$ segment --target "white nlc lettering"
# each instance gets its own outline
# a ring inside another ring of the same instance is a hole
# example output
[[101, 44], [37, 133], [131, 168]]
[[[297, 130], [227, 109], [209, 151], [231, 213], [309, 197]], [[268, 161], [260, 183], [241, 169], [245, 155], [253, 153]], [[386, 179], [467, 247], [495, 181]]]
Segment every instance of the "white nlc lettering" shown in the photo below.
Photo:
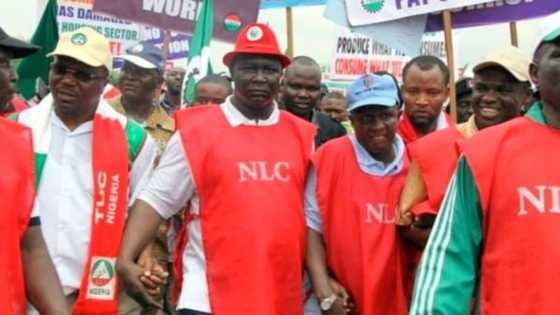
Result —
[[255, 181], [280, 181], [285, 182], [289, 181], [290, 177], [288, 171], [290, 167], [289, 163], [284, 161], [274, 163], [273, 165], [269, 165], [266, 161], [249, 161], [247, 162], [237, 162], [238, 165], [240, 182]]
[[375, 206], [370, 203], [366, 203], [366, 223], [374, 223], [375, 220], [378, 223], [387, 224], [391, 224], [395, 222], [395, 217], [394, 213], [390, 213], [386, 203], [380, 203]]
[[517, 190], [519, 198], [519, 210], [517, 215], [522, 216], [529, 214], [528, 207], [529, 204], [536, 209], [538, 213], [544, 214], [546, 212], [560, 214], [560, 187], [558, 186], [537, 185], [532, 189], [525, 187], [518, 187]]

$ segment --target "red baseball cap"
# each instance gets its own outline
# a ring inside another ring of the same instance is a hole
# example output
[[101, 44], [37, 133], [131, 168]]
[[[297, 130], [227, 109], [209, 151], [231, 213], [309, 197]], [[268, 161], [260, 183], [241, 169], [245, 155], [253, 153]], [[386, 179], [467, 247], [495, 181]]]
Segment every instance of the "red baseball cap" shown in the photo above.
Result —
[[237, 38], [235, 48], [234, 50], [223, 56], [223, 61], [226, 66], [230, 66], [235, 57], [241, 54], [248, 54], [265, 55], [277, 58], [281, 61], [283, 67], [288, 66], [291, 62], [287, 56], [281, 53], [275, 34], [267, 25], [258, 23], [253, 23], [244, 27], [240, 32]]

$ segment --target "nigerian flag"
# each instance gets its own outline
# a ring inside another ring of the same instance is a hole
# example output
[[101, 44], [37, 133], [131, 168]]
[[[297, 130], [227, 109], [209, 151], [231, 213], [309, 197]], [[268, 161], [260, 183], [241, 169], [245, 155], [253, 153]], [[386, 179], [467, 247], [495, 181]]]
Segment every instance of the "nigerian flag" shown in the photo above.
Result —
[[185, 78], [183, 84], [183, 101], [189, 104], [194, 100], [194, 95], [196, 83], [197, 81], [211, 72], [209, 57], [209, 52], [213, 29], [213, 0], [204, 0], [197, 20], [195, 26], [190, 46], [188, 62]]
[[19, 77], [17, 82], [18, 90], [27, 100], [34, 96], [36, 83], [37, 78], [41, 78], [46, 85], [48, 80], [49, 67], [52, 57], [47, 58], [46, 55], [54, 50], [58, 41], [57, 10], [57, 5], [56, 0], [49, 0], [39, 23], [30, 42], [42, 48], [36, 53], [23, 59], [19, 65], [17, 71]]

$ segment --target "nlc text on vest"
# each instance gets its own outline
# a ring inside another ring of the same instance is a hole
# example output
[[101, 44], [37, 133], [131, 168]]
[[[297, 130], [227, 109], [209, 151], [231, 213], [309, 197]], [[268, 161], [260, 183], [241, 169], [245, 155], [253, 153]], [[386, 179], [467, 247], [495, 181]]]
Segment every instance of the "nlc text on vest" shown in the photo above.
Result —
[[282, 161], [271, 163], [264, 161], [249, 161], [245, 162], [238, 162], [238, 166], [240, 179], [240, 182], [255, 181], [266, 181], [264, 182], [275, 181], [288, 182], [290, 179], [290, 165], [287, 161]]

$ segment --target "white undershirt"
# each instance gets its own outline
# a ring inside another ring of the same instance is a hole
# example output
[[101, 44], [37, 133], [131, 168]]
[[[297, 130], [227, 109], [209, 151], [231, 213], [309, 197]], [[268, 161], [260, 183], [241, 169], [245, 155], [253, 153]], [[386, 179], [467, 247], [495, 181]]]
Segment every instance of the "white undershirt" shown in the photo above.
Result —
[[[92, 137], [93, 125], [92, 121], [84, 123], [71, 132], [53, 111], [51, 115], [52, 131], [51, 141], [38, 192], [36, 207], [40, 207], [41, 227], [48, 250], [58, 274], [65, 294], [69, 294], [79, 289], [90, 243], [93, 199], [92, 158]], [[131, 204], [151, 173], [151, 165], [155, 156], [155, 142], [148, 136], [141, 150], [135, 160], [129, 173], [130, 199]]]
[[[169, 218], [181, 210], [190, 200], [191, 206], [190, 211], [194, 216], [187, 227], [188, 243], [183, 254], [183, 284], [178, 302], [177, 309], [189, 309], [204, 312], [211, 313], [206, 274], [206, 264], [202, 239], [200, 222], [198, 218], [199, 208], [199, 200], [186, 152], [182, 144], [180, 133], [176, 132], [172, 137], [162, 155], [159, 164], [145, 189], [141, 192], [138, 198], [148, 203], [164, 218]], [[278, 123], [280, 113], [276, 105], [268, 120], [252, 120], [247, 118], [232, 105], [229, 97], [225, 102], [219, 105], [231, 127], [236, 127], [241, 125], [262, 126], [269, 126]]]

